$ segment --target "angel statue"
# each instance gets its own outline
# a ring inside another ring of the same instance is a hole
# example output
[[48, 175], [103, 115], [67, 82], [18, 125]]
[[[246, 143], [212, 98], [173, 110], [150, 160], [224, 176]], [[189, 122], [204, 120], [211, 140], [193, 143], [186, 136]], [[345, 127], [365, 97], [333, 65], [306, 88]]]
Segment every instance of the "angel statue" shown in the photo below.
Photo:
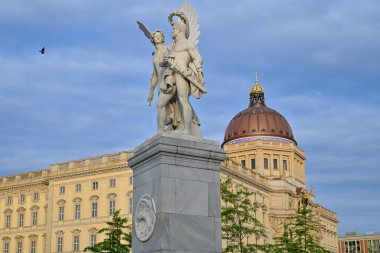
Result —
[[[172, 37], [174, 41], [167, 46], [164, 46], [164, 35], [161, 31], [157, 30], [152, 33], [142, 23], [138, 21], [139, 27], [155, 46], [157, 51], [153, 53], [153, 73], [150, 82], [150, 89], [148, 99], [149, 106], [153, 98], [154, 89], [158, 84], [157, 115], [157, 123], [158, 133], [164, 132], [185, 134], [197, 137], [201, 137], [200, 124], [198, 118], [189, 101], [189, 96], [191, 95], [199, 99], [203, 93], [208, 92], [204, 86], [204, 82], [202, 66], [203, 61], [197, 49], [198, 39], [200, 34], [199, 30], [198, 19], [193, 8], [189, 3], [185, 2], [179, 10], [169, 15], [169, 22], [173, 28]], [[178, 18], [177, 22], [174, 21], [174, 17]]]

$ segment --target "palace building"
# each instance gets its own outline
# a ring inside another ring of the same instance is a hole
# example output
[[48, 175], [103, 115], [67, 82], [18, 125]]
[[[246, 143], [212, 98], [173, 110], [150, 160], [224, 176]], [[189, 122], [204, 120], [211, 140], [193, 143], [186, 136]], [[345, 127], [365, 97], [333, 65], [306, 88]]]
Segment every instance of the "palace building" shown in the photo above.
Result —
[[[105, 222], [111, 219], [115, 210], [121, 209], [121, 215], [131, 220], [133, 189], [132, 171], [128, 166], [128, 159], [133, 156], [133, 151], [113, 154], [54, 164], [50, 168], [12, 176], [0, 177], [0, 252], [9, 253], [28, 252], [32, 253], [69, 252], [81, 252], [84, 248], [105, 239], [96, 232], [105, 226]], [[241, 184], [254, 193], [253, 200], [263, 207], [257, 210], [256, 216], [266, 228], [268, 237], [258, 239], [272, 242], [272, 238], [280, 233], [286, 218], [295, 215], [301, 195], [306, 194], [322, 229], [319, 239], [324, 247], [332, 252], [338, 252], [337, 222], [337, 214], [317, 203], [312, 189], [306, 191], [306, 155], [298, 146], [290, 125], [281, 114], [267, 106], [263, 90], [256, 77], [256, 81], [250, 93], [250, 103], [248, 107], [237, 114], [227, 126], [222, 146], [227, 155], [226, 161], [221, 164], [221, 178], [231, 177], [234, 183]], [[246, 240], [256, 240], [256, 238], [249, 238]]]

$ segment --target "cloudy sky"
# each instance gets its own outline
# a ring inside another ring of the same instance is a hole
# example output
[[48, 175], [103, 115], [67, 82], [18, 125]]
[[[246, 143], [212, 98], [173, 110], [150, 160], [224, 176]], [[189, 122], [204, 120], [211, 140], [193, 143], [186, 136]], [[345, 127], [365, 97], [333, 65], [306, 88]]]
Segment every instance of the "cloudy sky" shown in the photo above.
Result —
[[[380, 232], [380, 167], [380, 87], [380, 1], [368, 0], [234, 0], [191, 1], [199, 16], [201, 33], [199, 50], [203, 57], [206, 83], [209, 92], [200, 100], [191, 100], [202, 123], [203, 136], [222, 141], [225, 128], [233, 116], [248, 105], [248, 97], [257, 71], [266, 94], [267, 105], [283, 114], [290, 123], [299, 146], [307, 155], [307, 183], [314, 186], [318, 202], [339, 214], [339, 235], [351, 230], [362, 232]], [[168, 14], [180, 6], [183, 1], [123, 0], [15, 0], [0, 2], [0, 176], [48, 168], [49, 164], [132, 149], [156, 132], [155, 120], [156, 114], [154, 106], [149, 107], [146, 102], [151, 71], [151, 53], [154, 49], [138, 28], [135, 21], [139, 19], [152, 29], [163, 29], [170, 41], [170, 26], [167, 20]], [[46, 46], [46, 53], [42, 56], [37, 50]]]

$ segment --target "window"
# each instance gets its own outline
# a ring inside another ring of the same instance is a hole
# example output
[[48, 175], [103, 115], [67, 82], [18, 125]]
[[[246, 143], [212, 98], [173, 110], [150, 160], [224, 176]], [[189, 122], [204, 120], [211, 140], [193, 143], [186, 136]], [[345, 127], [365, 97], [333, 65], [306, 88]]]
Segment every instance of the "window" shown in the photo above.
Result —
[[4, 253], [9, 253], [9, 242], [4, 242]]
[[92, 217], [97, 217], [98, 213], [98, 203], [97, 202], [93, 202], [92, 205]]
[[38, 224], [38, 215], [37, 211], [34, 211], [32, 214], [32, 225], [35, 226]]
[[37, 192], [36, 191], [33, 195], [33, 200], [35, 201], [39, 200], [39, 193]]
[[30, 253], [36, 253], [36, 241], [32, 240], [34, 241], [31, 241], [31, 246]]
[[58, 237], [57, 238], [57, 252], [62, 252], [63, 250], [63, 238], [64, 237], [60, 236]]
[[18, 241], [17, 246], [17, 253], [22, 253], [22, 241]]
[[20, 195], [19, 201], [20, 203], [24, 203], [25, 201], [25, 195]]
[[81, 206], [80, 203], [76, 203], [78, 204], [75, 204], [75, 216], [74, 214], [75, 218], [76, 219], [80, 219]]
[[90, 238], [90, 246], [94, 246], [96, 243], [96, 235], [91, 235]]
[[130, 177], [129, 180], [129, 184], [132, 185], [133, 183], [133, 177]]
[[251, 159], [251, 169], [256, 169], [255, 159]]
[[13, 201], [12, 196], [8, 196], [7, 199], [7, 204], [12, 204]]
[[111, 179], [110, 182], [110, 188], [112, 188], [116, 187], [116, 179]]
[[283, 169], [286, 170], [287, 170], [287, 160], [283, 160]]
[[98, 182], [96, 181], [92, 183], [92, 189], [94, 190], [98, 189]]
[[268, 159], [269, 158], [264, 158], [264, 169], [268, 169], [269, 168]]
[[129, 201], [129, 213], [132, 214], [133, 212], [133, 198], [130, 198]]
[[65, 192], [65, 187], [63, 186], [61, 186], [59, 192], [60, 194], [64, 194]]
[[64, 206], [60, 206], [59, 208], [58, 219], [61, 221], [65, 220], [64, 219]]
[[19, 225], [18, 223], [19, 227], [23, 227], [24, 225], [24, 214], [19, 214]]
[[11, 216], [12, 215], [8, 214], [6, 216], [6, 225], [5, 223], [6, 228], [10, 228], [11, 226]]
[[73, 251], [79, 251], [80, 246], [79, 241], [79, 236], [74, 236], [73, 243]]
[[114, 214], [115, 210], [115, 200], [110, 200], [109, 203], [109, 215], [113, 216], [112, 215]]
[[246, 167], [246, 161], [245, 160], [241, 160], [241, 165], [243, 168]]
[[278, 160], [277, 159], [273, 159], [273, 169], [277, 170], [278, 168]]
[[81, 184], [76, 184], [75, 188], [75, 192], [81, 192]]

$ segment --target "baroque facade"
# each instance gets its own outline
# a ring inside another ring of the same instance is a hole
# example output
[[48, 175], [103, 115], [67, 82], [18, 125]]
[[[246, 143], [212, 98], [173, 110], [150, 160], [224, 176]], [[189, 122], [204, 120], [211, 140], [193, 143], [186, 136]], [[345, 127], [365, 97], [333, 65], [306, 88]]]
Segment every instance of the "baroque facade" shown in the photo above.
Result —
[[[110, 220], [115, 210], [121, 209], [121, 215], [131, 220], [132, 206], [132, 172], [128, 165], [128, 158], [132, 157], [134, 152], [121, 152], [119, 153], [55, 164], [44, 170], [0, 178], [0, 251], [5, 253], [22, 252], [40, 253], [45, 252], [80, 252], [87, 246], [103, 240], [103, 236], [96, 234], [99, 229], [105, 226], [105, 222]], [[221, 166], [221, 178], [231, 177], [235, 183], [242, 184], [254, 193], [253, 201], [263, 204], [263, 208], [258, 210], [256, 216], [266, 228], [268, 237], [259, 239], [270, 243], [275, 235], [281, 232], [282, 224], [287, 218], [295, 214], [301, 194], [307, 194], [309, 202], [321, 224], [322, 232], [319, 237], [323, 246], [332, 252], [338, 252], [337, 223], [337, 214], [316, 203], [313, 190], [306, 191], [305, 153], [298, 147], [289, 124], [282, 115], [266, 106], [263, 90], [257, 80], [250, 93], [250, 106], [234, 117], [227, 128], [222, 146], [228, 158]], [[256, 238], [249, 238], [246, 240], [256, 240]]]

